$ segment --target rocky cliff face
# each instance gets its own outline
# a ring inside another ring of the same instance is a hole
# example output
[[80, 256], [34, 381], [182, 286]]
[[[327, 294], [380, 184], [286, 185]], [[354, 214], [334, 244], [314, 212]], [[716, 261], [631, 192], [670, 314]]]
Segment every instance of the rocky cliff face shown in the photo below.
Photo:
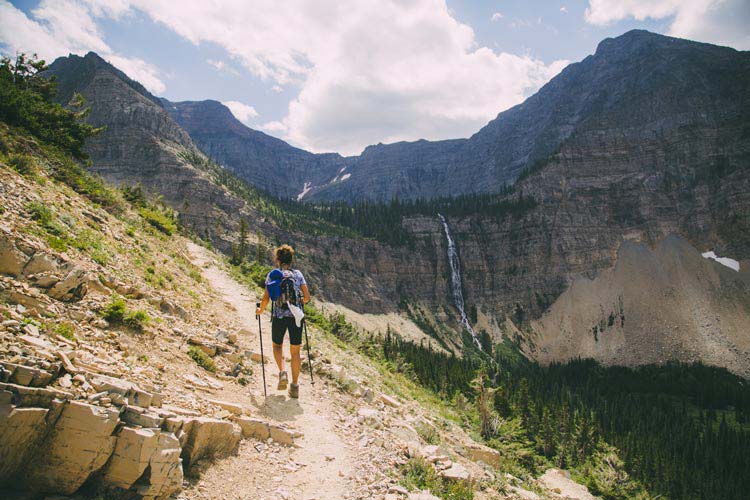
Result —
[[200, 235], [214, 237], [220, 242], [226, 238], [226, 233], [235, 229], [239, 215], [254, 218], [248, 205], [212, 181], [208, 173], [196, 167], [195, 163], [201, 163], [202, 155], [188, 135], [167, 113], [158, 99], [94, 53], [89, 53], [83, 58], [74, 55], [56, 60], [49, 68], [48, 74], [56, 77], [60, 83], [59, 99], [63, 102], [74, 92], [82, 94], [91, 110], [86, 121], [97, 127], [104, 127], [103, 132], [87, 141], [86, 151], [92, 159], [91, 170], [115, 185], [133, 185], [141, 183], [149, 192], [163, 196], [164, 200], [178, 211], [183, 223]]

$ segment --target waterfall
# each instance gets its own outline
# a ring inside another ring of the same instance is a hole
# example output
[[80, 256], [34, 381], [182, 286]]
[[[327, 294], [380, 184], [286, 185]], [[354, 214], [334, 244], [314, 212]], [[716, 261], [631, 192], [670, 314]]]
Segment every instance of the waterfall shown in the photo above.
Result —
[[462, 282], [460, 266], [460, 262], [455, 243], [452, 238], [448, 224], [444, 216], [438, 213], [438, 215], [443, 225], [448, 245], [448, 251], [447, 255], [451, 270], [452, 287], [452, 291], [454, 302], [460, 314], [461, 319], [461, 323], [471, 335], [476, 346], [481, 350], [482, 348], [481, 344], [469, 321], [465, 310], [465, 306], [462, 288]]

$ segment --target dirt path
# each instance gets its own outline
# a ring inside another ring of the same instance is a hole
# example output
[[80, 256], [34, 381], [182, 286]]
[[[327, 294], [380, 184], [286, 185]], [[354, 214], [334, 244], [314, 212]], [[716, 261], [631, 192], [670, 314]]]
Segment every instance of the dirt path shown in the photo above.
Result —
[[[335, 396], [322, 380], [311, 386], [308, 374], [303, 372], [300, 377], [300, 400], [289, 399], [286, 392], [276, 391], [277, 371], [275, 362], [266, 365], [268, 397], [264, 405], [262, 381], [259, 365], [255, 365], [251, 385], [241, 390], [232, 384], [221, 393], [221, 398], [240, 403], [252, 408], [254, 414], [285, 424], [301, 432], [304, 436], [297, 440], [299, 447], [291, 448], [249, 440], [243, 441], [239, 455], [218, 462], [206, 470], [197, 481], [183, 492], [182, 498], [227, 499], [299, 499], [334, 500], [348, 497], [353, 488], [350, 482], [356, 467], [353, 443], [345, 443], [346, 436], [335, 432]], [[224, 300], [236, 310], [236, 322], [253, 334], [239, 339], [241, 348], [259, 351], [258, 324], [254, 316], [256, 294], [237, 282], [216, 264], [208, 250], [191, 243], [187, 249], [193, 262], [200, 267], [208, 284], [223, 296]], [[271, 356], [271, 339], [268, 315], [262, 319], [263, 343], [266, 356]], [[288, 344], [284, 346], [288, 357]]]

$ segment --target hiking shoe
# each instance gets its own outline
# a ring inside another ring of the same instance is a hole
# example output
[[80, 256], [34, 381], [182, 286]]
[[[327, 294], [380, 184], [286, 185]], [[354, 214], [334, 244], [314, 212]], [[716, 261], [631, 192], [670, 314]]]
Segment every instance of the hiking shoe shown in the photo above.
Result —
[[283, 390], [287, 388], [288, 380], [288, 376], [286, 371], [281, 371], [279, 374], [279, 380], [277, 388], [277, 390]]
[[294, 398], [297, 399], [299, 398], [299, 385], [293, 383], [289, 385], [288, 395], [289, 393], [290, 398]]

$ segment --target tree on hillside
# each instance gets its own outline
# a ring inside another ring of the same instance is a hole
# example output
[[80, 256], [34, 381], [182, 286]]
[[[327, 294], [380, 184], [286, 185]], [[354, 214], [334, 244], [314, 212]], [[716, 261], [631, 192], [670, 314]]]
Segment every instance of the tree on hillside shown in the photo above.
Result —
[[7, 57], [0, 58], [0, 120], [12, 126], [22, 127], [41, 140], [54, 145], [70, 153], [78, 159], [84, 159], [88, 157], [83, 151], [85, 140], [101, 130], [83, 122], [88, 112], [83, 97], [79, 94], [74, 95], [67, 109], [52, 101], [57, 89], [55, 78], [45, 78], [40, 74], [47, 68], [43, 60], [21, 53], [13, 60]]

